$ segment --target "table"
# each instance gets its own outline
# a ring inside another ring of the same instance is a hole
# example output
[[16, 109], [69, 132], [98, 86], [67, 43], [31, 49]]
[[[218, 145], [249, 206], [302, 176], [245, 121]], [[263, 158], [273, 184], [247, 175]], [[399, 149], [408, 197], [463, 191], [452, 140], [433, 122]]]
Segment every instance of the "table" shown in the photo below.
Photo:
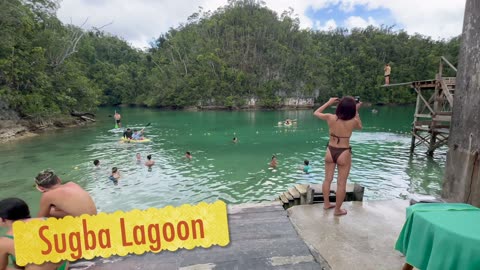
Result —
[[480, 270], [480, 209], [469, 204], [455, 203], [418, 203], [407, 208], [407, 219], [397, 240], [395, 248], [406, 256], [406, 264], [403, 269], [408, 269], [412, 266], [422, 270]]

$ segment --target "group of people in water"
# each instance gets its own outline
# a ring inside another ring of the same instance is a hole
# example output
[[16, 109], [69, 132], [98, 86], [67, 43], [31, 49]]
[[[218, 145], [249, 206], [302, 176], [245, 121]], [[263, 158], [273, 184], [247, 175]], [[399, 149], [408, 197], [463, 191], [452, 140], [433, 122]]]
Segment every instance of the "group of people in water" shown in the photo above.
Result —
[[[48, 169], [40, 172], [35, 178], [35, 186], [42, 195], [39, 203], [40, 207], [36, 217], [32, 217], [28, 205], [22, 200], [18, 198], [8, 198], [0, 201], [0, 225], [7, 228], [6, 234], [0, 237], [0, 267], [5, 270], [9, 259], [15, 264], [14, 234], [12, 228], [14, 222], [19, 221], [28, 222], [35, 219], [58, 218], [69, 216], [77, 217], [84, 214], [97, 215], [97, 208], [90, 194], [77, 184], [73, 182], [63, 183], [53, 170]], [[362, 103], [351, 97], [338, 98], [332, 97], [314, 112], [314, 116], [328, 123], [330, 137], [325, 156], [325, 175], [322, 188], [323, 194], [329, 194], [334, 175], [334, 170], [338, 170], [337, 182], [336, 201], [334, 205], [329, 201], [329, 196], [325, 196], [323, 208], [326, 210], [334, 208], [334, 215], [344, 215], [348, 212], [341, 207], [345, 198], [347, 178], [350, 172], [352, 157], [352, 149], [350, 145], [350, 138], [354, 130], [362, 128], [362, 124], [358, 111]], [[27, 265], [24, 269], [31, 269], [50, 270], [59, 269], [64, 270], [68, 269], [69, 261], [62, 261], [57, 263], [47, 262], [41, 265]], [[121, 177], [118, 167], [113, 167], [110, 178], [116, 185]], [[149, 154], [144, 165], [150, 168], [156, 163]], [[324, 113], [325, 109], [336, 104], [336, 110], [334, 114]], [[310, 171], [309, 161], [305, 159], [302, 170], [306, 173]], [[270, 167], [277, 168], [277, 160], [275, 155], [271, 158]], [[142, 162], [140, 153], [136, 153], [137, 162]], [[95, 167], [100, 167], [100, 160], [94, 160]], [[184, 157], [191, 159], [191, 152], [186, 152]], [[236, 136], [232, 142], [238, 142]]]
[[[109, 179], [115, 184], [113, 185], [118, 185], [119, 180], [121, 177], [121, 175], [119, 170], [116, 166], [111, 169], [111, 173], [108, 179]], [[152, 158], [152, 154], [150, 154], [146, 156], [147, 160], [143, 164], [148, 168], [149, 172], [155, 164], [155, 162]], [[93, 161], [93, 163], [96, 169], [100, 169], [101, 168], [100, 163], [101, 162], [97, 159]], [[136, 160], [138, 164], [142, 164], [142, 158], [140, 153], [136, 153]]]

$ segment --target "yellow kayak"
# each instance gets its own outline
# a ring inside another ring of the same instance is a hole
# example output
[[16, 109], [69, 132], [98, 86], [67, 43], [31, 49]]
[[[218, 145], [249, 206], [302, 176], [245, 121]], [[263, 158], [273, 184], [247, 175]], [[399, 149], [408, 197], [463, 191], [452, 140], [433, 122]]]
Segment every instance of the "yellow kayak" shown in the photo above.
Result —
[[121, 142], [132, 143], [144, 143], [149, 142], [152, 140], [145, 138], [142, 140], [136, 140], [124, 138], [122, 136], [121, 141]]

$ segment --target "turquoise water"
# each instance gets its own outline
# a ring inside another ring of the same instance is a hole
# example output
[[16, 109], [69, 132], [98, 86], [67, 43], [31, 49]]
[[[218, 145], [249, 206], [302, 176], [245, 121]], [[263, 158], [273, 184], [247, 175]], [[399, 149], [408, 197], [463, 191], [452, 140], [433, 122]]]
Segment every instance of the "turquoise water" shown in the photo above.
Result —
[[[42, 169], [51, 168], [58, 172], [63, 181], [75, 181], [92, 194], [100, 211], [129, 210], [135, 208], [159, 207], [204, 201], [210, 202], [220, 199], [233, 204], [246, 202], [270, 200], [296, 183], [319, 183], [323, 180], [324, 168], [323, 159], [328, 139], [327, 127], [324, 122], [313, 117], [311, 110], [297, 111], [245, 111], [241, 112], [211, 111], [202, 112], [166, 111], [141, 108], [120, 108], [124, 125], [139, 127], [152, 123], [146, 130], [146, 136], [153, 142], [141, 144], [119, 143], [120, 133], [109, 132], [113, 127], [113, 108], [102, 108], [97, 114], [97, 122], [90, 126], [48, 132], [42, 135], [12, 143], [0, 145], [0, 197], [17, 196], [26, 200], [36, 215], [40, 194], [33, 186], [33, 178]], [[419, 147], [413, 155], [409, 154], [410, 140], [409, 133], [414, 107], [378, 107], [378, 114], [372, 114], [369, 107], [361, 110], [364, 129], [354, 133], [351, 142], [353, 149], [353, 164], [349, 181], [360, 183], [366, 187], [365, 198], [371, 200], [406, 198], [414, 193], [437, 194], [441, 188], [446, 157], [446, 149], [437, 150], [433, 159], [426, 156], [424, 147]], [[151, 171], [136, 162], [135, 153], [140, 153], [143, 159], [151, 153], [156, 164]], [[118, 167], [122, 176], [119, 185], [115, 186], [107, 179], [112, 166]], [[290, 127], [278, 127], [277, 123], [287, 118], [297, 119], [298, 124]], [[313, 172], [307, 176], [300, 171], [304, 159], [309, 159]], [[274, 172], [267, 167], [273, 153], [277, 156], [279, 166]], [[99, 171], [93, 168], [93, 159], [100, 159], [102, 166]], [[188, 161], [183, 155], [189, 150], [194, 157]], [[234, 135], [240, 140], [237, 144], [231, 143]]]

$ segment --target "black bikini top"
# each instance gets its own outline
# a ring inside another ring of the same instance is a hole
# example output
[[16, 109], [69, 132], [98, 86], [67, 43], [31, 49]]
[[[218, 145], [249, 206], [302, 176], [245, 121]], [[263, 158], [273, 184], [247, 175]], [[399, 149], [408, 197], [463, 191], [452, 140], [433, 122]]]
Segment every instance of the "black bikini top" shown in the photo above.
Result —
[[335, 135], [332, 133], [330, 133], [330, 136], [337, 138], [337, 144], [340, 143], [340, 139], [343, 138], [351, 138], [349, 137], [343, 137]]

